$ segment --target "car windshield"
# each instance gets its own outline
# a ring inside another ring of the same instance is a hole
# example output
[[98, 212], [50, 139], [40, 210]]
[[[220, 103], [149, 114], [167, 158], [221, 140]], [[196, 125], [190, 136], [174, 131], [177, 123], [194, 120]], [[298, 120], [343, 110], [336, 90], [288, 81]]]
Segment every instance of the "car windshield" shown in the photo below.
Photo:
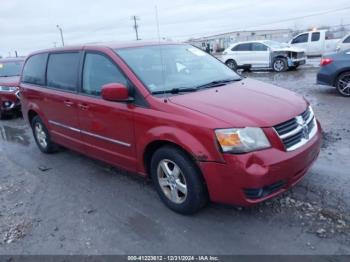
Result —
[[6, 77], [15, 76], [19, 76], [21, 72], [21, 70], [23, 63], [22, 61], [8, 61], [4, 62], [0, 62], [0, 77]]
[[170, 92], [170, 90], [184, 91], [188, 92], [195, 91], [200, 88], [209, 87], [222, 83], [227, 83], [231, 81], [241, 80], [240, 76], [215, 58], [201, 50], [190, 45], [168, 44], [170, 45], [161, 45], [140, 47], [119, 49], [115, 50], [118, 55], [122, 58], [152, 93]]
[[270, 47], [275, 48], [283, 48], [288, 47], [290, 46], [286, 43], [281, 43], [276, 41], [266, 40], [268, 41], [263, 42]]

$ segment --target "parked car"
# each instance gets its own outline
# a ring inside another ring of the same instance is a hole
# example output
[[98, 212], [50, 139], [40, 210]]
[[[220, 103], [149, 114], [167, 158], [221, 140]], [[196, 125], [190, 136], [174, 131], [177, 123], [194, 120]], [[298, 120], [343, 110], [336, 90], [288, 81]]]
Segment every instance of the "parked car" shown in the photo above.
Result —
[[337, 91], [343, 96], [350, 97], [350, 49], [342, 52], [325, 55], [322, 58], [320, 64], [321, 67], [317, 75], [317, 83], [323, 85], [328, 85], [336, 87]]
[[336, 50], [336, 46], [339, 40], [333, 36], [332, 32], [325, 30], [313, 30], [315, 31], [310, 31], [299, 34], [292, 39], [289, 43], [292, 46], [301, 48], [305, 50], [307, 56], [321, 56], [321, 55], [329, 52], [333, 52]]
[[337, 45], [336, 50], [338, 52], [344, 51], [350, 49], [350, 34], [348, 35], [347, 35], [339, 41]]
[[290, 48], [288, 45], [273, 41], [267, 40], [260, 41], [240, 42], [233, 44], [227, 48], [219, 59], [232, 69], [235, 70], [242, 68], [247, 69], [253, 68], [258, 69], [267, 68], [272, 69], [277, 72], [281, 72], [290, 69], [296, 69], [300, 65], [305, 64], [306, 58], [305, 53], [302, 49], [294, 48]]
[[2, 119], [6, 116], [15, 114], [20, 111], [19, 88], [18, 89], [19, 84], [19, 80], [22, 67], [25, 58], [9, 58], [7, 59], [0, 59], [0, 119]]
[[243, 78], [206, 52], [187, 44], [151, 43], [138, 42], [127, 44], [91, 45], [78, 47], [46, 50], [31, 54], [26, 60], [20, 84], [23, 114], [32, 127], [34, 138], [40, 150], [45, 153], [53, 153], [61, 145], [89, 156], [138, 174], [151, 177], [160, 197], [169, 208], [177, 212], [187, 214], [196, 212], [206, 204], [209, 199], [215, 202], [244, 206], [251, 205], [278, 195], [297, 183], [305, 174], [317, 157], [320, 149], [321, 129], [309, 104], [305, 99], [288, 90], [247, 78]]

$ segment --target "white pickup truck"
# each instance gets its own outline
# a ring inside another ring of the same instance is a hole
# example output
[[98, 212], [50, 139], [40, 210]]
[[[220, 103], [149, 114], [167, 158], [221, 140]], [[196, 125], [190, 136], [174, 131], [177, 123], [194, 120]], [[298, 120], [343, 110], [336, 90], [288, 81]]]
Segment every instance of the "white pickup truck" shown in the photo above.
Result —
[[337, 45], [336, 50], [337, 52], [344, 51], [349, 49], [350, 51], [350, 34], [347, 35], [340, 40]]
[[306, 59], [304, 50], [294, 47], [290, 47], [286, 44], [281, 43], [269, 40], [259, 40], [255, 41], [239, 42], [231, 45], [226, 49], [224, 51], [222, 55], [218, 56], [218, 59], [225, 63], [229, 67], [234, 70], [241, 69], [272, 69], [277, 72], [282, 72], [291, 69], [295, 69], [300, 65], [305, 64]]
[[326, 53], [335, 51], [338, 43], [340, 39], [335, 39], [330, 31], [326, 30], [316, 30], [314, 31], [304, 32], [294, 37], [289, 43], [292, 47], [293, 46], [301, 48], [305, 50], [307, 56], [320, 56]]

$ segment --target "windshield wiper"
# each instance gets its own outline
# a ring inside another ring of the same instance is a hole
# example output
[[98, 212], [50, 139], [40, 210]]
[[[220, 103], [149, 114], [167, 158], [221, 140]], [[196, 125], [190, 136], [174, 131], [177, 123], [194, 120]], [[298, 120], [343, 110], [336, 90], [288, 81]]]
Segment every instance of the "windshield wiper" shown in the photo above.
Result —
[[196, 87], [197, 89], [208, 88], [220, 86], [224, 85], [231, 82], [238, 81], [242, 80], [242, 78], [236, 78], [234, 79], [230, 79], [218, 80], [214, 81], [201, 85], [200, 85]]
[[176, 94], [184, 92], [194, 92], [198, 90], [199, 89], [195, 88], [190, 87], [188, 88], [174, 88], [167, 90], [165, 90], [153, 91], [152, 94], [162, 94], [167, 93]]

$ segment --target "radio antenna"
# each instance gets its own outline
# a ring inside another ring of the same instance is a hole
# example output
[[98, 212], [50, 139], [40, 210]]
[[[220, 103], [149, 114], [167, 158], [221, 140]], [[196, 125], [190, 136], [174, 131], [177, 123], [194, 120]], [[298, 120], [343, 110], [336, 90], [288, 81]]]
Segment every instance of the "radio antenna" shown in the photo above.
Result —
[[160, 43], [160, 31], [159, 24], [158, 9], [156, 4], [155, 6], [155, 13], [156, 19], [157, 29], [158, 43]]

